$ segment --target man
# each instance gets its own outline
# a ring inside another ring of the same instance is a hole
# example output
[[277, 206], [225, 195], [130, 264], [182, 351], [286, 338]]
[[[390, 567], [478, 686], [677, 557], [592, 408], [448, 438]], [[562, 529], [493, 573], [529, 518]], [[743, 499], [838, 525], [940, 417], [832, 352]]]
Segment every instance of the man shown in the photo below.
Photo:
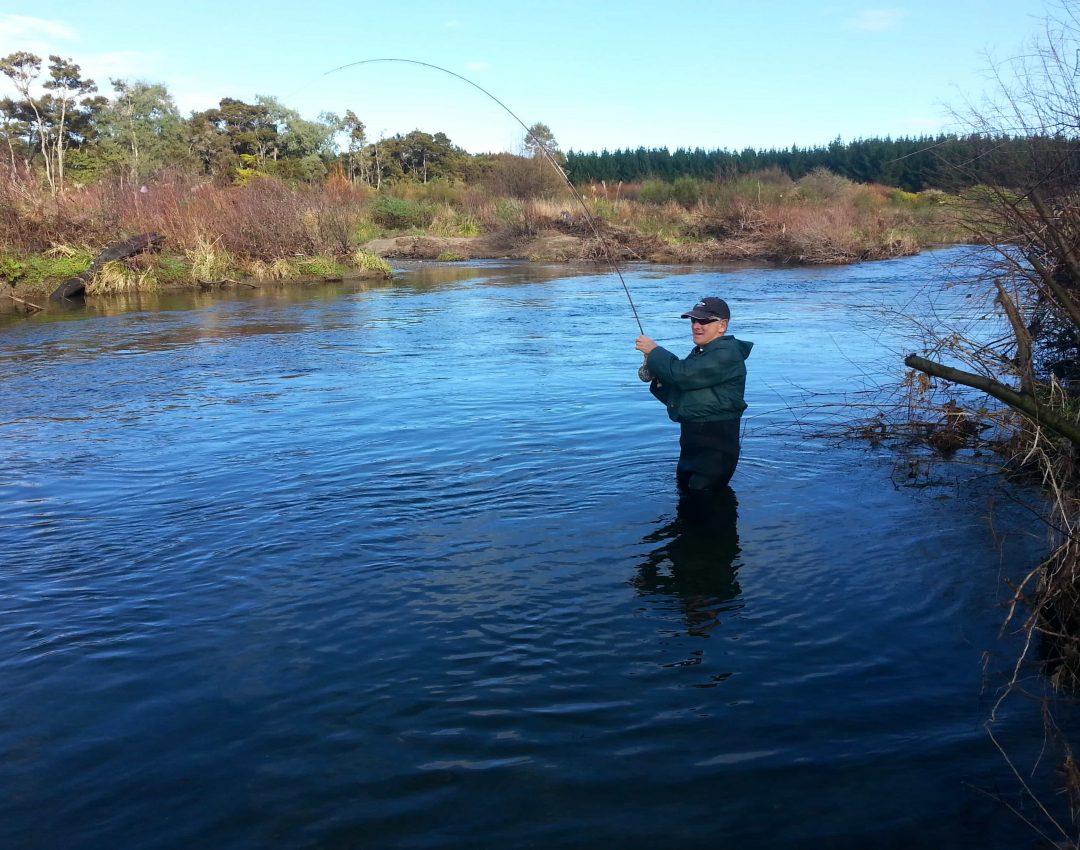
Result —
[[652, 376], [650, 392], [666, 405], [669, 417], [681, 425], [680, 456], [677, 467], [677, 482], [683, 491], [695, 492], [721, 488], [731, 480], [739, 458], [740, 418], [747, 405], [744, 400], [746, 369], [745, 362], [754, 344], [726, 336], [731, 311], [725, 300], [706, 296], [680, 317], [690, 320], [695, 349], [683, 360], [644, 335], [638, 337], [635, 347], [646, 355], [646, 364]]

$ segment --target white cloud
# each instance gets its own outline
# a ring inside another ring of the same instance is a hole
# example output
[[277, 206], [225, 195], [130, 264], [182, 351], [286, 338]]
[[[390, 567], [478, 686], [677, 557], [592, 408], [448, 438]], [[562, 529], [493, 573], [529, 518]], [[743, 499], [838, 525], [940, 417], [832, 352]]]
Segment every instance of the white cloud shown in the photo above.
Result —
[[75, 30], [63, 22], [12, 14], [0, 14], [0, 44], [9, 44], [19, 41], [48, 41], [52, 40], [67, 41], [77, 41], [80, 37]]
[[[42, 70], [47, 74], [48, 55], [58, 54], [66, 57], [71, 51], [68, 43], [78, 41], [79, 34], [69, 26], [61, 22], [26, 16], [9, 14], [0, 14], [0, 56], [5, 56], [18, 51], [29, 52], [42, 58]], [[0, 88], [13, 91], [5, 79], [0, 80]]]
[[864, 32], [882, 32], [895, 29], [905, 14], [903, 11], [894, 9], [866, 9], [859, 12], [855, 17], [848, 20], [847, 24], [849, 28]]

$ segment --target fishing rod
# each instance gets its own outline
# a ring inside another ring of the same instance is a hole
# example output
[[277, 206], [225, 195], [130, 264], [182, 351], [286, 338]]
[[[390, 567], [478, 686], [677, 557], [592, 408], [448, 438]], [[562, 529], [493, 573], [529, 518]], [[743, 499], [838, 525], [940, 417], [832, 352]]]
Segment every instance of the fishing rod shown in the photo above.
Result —
[[[536, 136], [518, 115], [493, 94], [469, 78], [443, 67], [423, 61], [401, 58], [376, 58], [349, 63], [327, 71], [321, 77], [325, 77], [351, 68], [378, 63], [398, 63], [415, 65], [444, 73], [466, 83], [486, 96], [500, 107], [518, 123], [562, 179], [582, 209], [586, 221], [601, 248], [604, 259], [617, 276], [628, 301], [640, 334], [644, 336], [644, 330], [627, 284], [610, 248], [608, 240], [604, 237], [596, 220], [590, 211], [583, 197], [576, 189], [566, 173], [544, 141]], [[638, 371], [639, 377], [644, 381], [652, 380], [647, 368], [644, 364]]]

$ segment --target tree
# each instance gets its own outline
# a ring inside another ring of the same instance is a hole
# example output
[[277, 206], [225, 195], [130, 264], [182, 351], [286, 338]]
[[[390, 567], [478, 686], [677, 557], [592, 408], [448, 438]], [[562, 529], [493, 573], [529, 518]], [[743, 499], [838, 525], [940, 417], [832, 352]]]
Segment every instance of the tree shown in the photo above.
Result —
[[347, 110], [344, 117], [341, 121], [340, 129], [347, 134], [348, 141], [345, 154], [346, 168], [346, 175], [354, 182], [367, 182], [365, 174], [365, 161], [362, 155], [366, 142], [366, 128], [364, 124], [352, 110]]
[[966, 193], [965, 220], [974, 240], [994, 246], [996, 258], [983, 275], [1013, 332], [994, 352], [984, 348], [965, 370], [917, 355], [908, 358], [908, 366], [936, 377], [983, 390], [1025, 417], [1034, 427], [1048, 428], [1080, 449], [1080, 428], [1070, 407], [1062, 408], [1061, 400], [1080, 396], [1080, 106], [1080, 86], [1070, 58], [1080, 49], [1080, 25], [1071, 15], [1047, 29], [1047, 40], [997, 70], [997, 98], [971, 108], [967, 117], [974, 131], [962, 152], [965, 160], [953, 164], [960, 182], [974, 187]]
[[[101, 100], [84, 98], [98, 89], [94, 81], [82, 79], [80, 67], [69, 60], [51, 54], [48, 76], [42, 84], [45, 94], [36, 97], [31, 89], [41, 76], [41, 58], [27, 51], [19, 51], [0, 59], [0, 72], [12, 80], [23, 101], [3, 100], [3, 105], [8, 131], [21, 126], [27, 134], [27, 140], [36, 135], [30, 150], [40, 150], [46, 179], [53, 194], [64, 191], [66, 153], [69, 148], [83, 143], [90, 127], [89, 116], [101, 106]], [[9, 136], [9, 154], [14, 157], [14, 148]]]
[[[31, 87], [40, 75], [42, 58], [25, 51], [18, 51], [0, 59], [0, 72], [11, 79], [16, 89], [23, 97], [22, 105], [7, 101], [10, 106], [7, 112], [14, 116], [20, 111], [32, 111], [37, 132], [37, 140], [44, 162], [46, 177], [51, 190], [55, 193], [56, 185], [53, 175], [45, 121], [38, 103], [31, 94]], [[29, 122], [23, 121], [29, 128]]]
[[20, 162], [28, 164], [34, 154], [34, 117], [25, 101], [16, 101], [8, 97], [0, 99], [0, 127], [8, 152], [10, 166], [13, 172], [18, 168]]
[[199, 114], [223, 136], [236, 156], [246, 155], [254, 157], [260, 165], [275, 151], [278, 143], [277, 123], [272, 120], [266, 107], [260, 104], [249, 104], [237, 99], [227, 97], [220, 99], [218, 107]]
[[209, 110], [193, 114], [186, 123], [186, 135], [189, 152], [199, 164], [204, 173], [219, 178], [226, 174], [232, 174], [239, 161], [228, 136], [218, 123], [216, 110]]
[[116, 150], [116, 159], [121, 162], [133, 182], [143, 179], [167, 164], [183, 157], [185, 152], [184, 122], [171, 96], [164, 85], [144, 82], [112, 79], [111, 83], [116, 95], [104, 111], [99, 122], [102, 135], [102, 147], [112, 145]]
[[93, 80], [82, 80], [80, 67], [69, 59], [63, 59], [56, 55], [50, 55], [49, 78], [42, 86], [52, 93], [52, 104], [54, 115], [53, 151], [54, 170], [57, 187], [61, 193], [64, 189], [64, 176], [65, 152], [68, 145], [66, 134], [70, 115], [74, 112], [79, 98], [98, 90]]
[[269, 96], [258, 95], [255, 103], [265, 111], [266, 120], [276, 133], [276, 143], [270, 153], [270, 159], [301, 159], [312, 156], [321, 157], [331, 155], [334, 150], [333, 137], [341, 120], [331, 114], [323, 114], [316, 122], [303, 119], [298, 112], [281, 104], [277, 99]]
[[543, 157], [545, 149], [552, 156], [558, 151], [558, 144], [550, 128], [545, 124], [538, 122], [529, 127], [524, 142], [525, 149], [532, 158]]
[[456, 179], [463, 173], [465, 152], [453, 145], [445, 133], [438, 132], [433, 135], [419, 130], [415, 130], [403, 136], [399, 134], [381, 143], [381, 152], [377, 147], [375, 155], [380, 178], [389, 180], [407, 178], [425, 183], [434, 178]]

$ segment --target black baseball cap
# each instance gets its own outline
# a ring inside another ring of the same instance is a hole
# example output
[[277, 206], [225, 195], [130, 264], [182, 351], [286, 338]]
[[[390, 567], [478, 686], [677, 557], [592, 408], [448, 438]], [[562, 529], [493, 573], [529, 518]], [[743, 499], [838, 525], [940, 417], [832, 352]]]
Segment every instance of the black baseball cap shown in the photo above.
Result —
[[691, 318], [706, 320], [730, 320], [730, 309], [728, 305], [723, 299], [716, 297], [706, 297], [699, 300], [692, 309], [681, 315], [682, 319]]

